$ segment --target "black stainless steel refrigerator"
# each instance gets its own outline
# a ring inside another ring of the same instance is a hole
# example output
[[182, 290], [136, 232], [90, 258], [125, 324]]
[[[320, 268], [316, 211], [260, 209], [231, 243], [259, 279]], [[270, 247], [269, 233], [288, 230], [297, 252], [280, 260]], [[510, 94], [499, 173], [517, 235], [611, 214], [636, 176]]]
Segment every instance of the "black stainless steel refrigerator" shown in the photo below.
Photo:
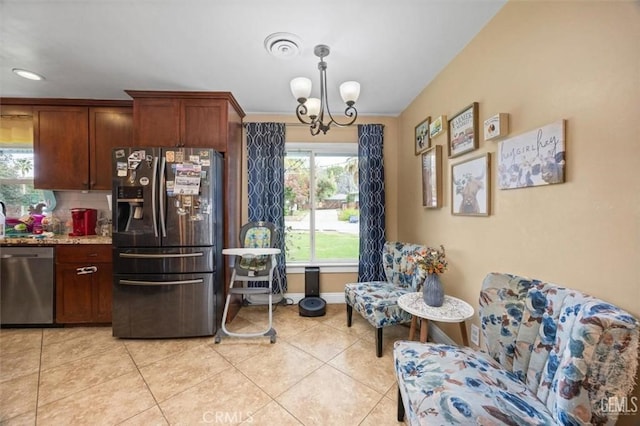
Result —
[[222, 156], [214, 150], [202, 148], [156, 148], [129, 147], [114, 149], [112, 153], [113, 171], [112, 187], [113, 255], [114, 270], [112, 327], [114, 336], [125, 338], [165, 338], [214, 335], [222, 315], [222, 279], [223, 207], [222, 203], [223, 163]]

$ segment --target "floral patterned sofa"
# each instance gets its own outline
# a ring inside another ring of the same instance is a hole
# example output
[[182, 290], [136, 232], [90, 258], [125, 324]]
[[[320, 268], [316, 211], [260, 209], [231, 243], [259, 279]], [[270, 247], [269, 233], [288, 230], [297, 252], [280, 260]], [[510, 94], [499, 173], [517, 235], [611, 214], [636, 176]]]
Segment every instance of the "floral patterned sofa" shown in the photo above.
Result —
[[506, 274], [491, 273], [484, 280], [480, 296], [480, 315], [486, 352], [448, 345], [399, 341], [394, 345], [394, 360], [399, 390], [398, 419], [402, 419], [406, 411], [410, 425], [449, 425], [453, 424], [508, 425], [602, 425], [615, 423], [619, 413], [608, 408], [611, 400], [621, 401], [632, 389], [637, 366], [639, 323], [633, 316], [610, 304], [580, 292], [535, 280]]
[[382, 258], [386, 281], [378, 281], [351, 283], [345, 285], [345, 297], [347, 312], [347, 327], [351, 326], [353, 309], [360, 313], [376, 329], [376, 352], [378, 357], [382, 357], [382, 335], [383, 327], [396, 324], [407, 323], [411, 321], [411, 315], [399, 307], [397, 303], [398, 298], [403, 294], [419, 291], [426, 277], [426, 271], [415, 264], [415, 257], [424, 255], [431, 248], [421, 245], [408, 243], [387, 241], [383, 246]]

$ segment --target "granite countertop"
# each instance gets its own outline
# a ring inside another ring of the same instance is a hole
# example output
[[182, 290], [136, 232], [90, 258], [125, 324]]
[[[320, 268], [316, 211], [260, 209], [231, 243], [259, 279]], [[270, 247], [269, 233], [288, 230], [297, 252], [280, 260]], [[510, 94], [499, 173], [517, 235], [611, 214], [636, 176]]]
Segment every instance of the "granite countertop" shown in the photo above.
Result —
[[50, 237], [46, 236], [31, 236], [29, 233], [24, 236], [17, 237], [15, 236], [8, 236], [3, 239], [0, 239], [0, 246], [27, 245], [47, 245], [70, 244], [102, 244], [111, 245], [112, 241], [111, 237], [100, 236], [96, 235], [88, 236], [80, 236], [54, 235]]

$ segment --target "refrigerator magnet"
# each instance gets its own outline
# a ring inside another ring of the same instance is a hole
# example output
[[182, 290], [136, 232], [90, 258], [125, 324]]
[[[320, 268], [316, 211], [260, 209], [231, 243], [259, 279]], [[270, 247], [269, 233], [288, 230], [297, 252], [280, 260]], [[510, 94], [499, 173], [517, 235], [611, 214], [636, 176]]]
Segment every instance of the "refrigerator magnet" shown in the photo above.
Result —
[[117, 175], [119, 177], [123, 177], [127, 176], [127, 163], [125, 162], [118, 162], [116, 163]]
[[184, 152], [180, 151], [176, 151], [178, 152], [175, 152], [175, 161], [179, 163], [185, 162], [184, 161]]
[[147, 177], [141, 177], [139, 181], [140, 185], [145, 186], [149, 184], [149, 178]]
[[199, 164], [200, 160], [200, 157], [197, 155], [190, 155], [189, 158], [189, 162], [197, 164]]
[[171, 163], [175, 161], [175, 156], [173, 151], [166, 151], [165, 156], [167, 162]]

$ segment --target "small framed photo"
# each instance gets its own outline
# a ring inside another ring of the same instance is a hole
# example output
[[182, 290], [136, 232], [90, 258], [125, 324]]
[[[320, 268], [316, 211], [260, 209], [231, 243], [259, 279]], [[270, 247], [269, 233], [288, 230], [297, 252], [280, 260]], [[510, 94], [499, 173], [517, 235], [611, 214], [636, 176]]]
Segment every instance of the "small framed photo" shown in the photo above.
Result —
[[499, 113], [485, 120], [483, 124], [484, 134], [484, 140], [486, 141], [498, 139], [503, 137], [507, 135], [509, 130], [508, 113]]
[[438, 208], [442, 207], [442, 150], [440, 145], [436, 145], [422, 153], [422, 187], [423, 207], [428, 208]]
[[431, 122], [429, 130], [430, 138], [432, 139], [439, 135], [445, 130], [444, 128], [446, 121], [446, 116], [443, 115], [438, 117]]
[[490, 154], [489, 153], [459, 163], [451, 165], [451, 210], [453, 215], [476, 216], [488, 216], [490, 213]]
[[430, 123], [430, 117], [428, 117], [420, 123], [415, 127], [415, 155], [418, 155], [430, 147], [429, 127]]
[[448, 123], [448, 149], [449, 159], [477, 149], [479, 145], [478, 140], [478, 103], [474, 102], [452, 117]]

